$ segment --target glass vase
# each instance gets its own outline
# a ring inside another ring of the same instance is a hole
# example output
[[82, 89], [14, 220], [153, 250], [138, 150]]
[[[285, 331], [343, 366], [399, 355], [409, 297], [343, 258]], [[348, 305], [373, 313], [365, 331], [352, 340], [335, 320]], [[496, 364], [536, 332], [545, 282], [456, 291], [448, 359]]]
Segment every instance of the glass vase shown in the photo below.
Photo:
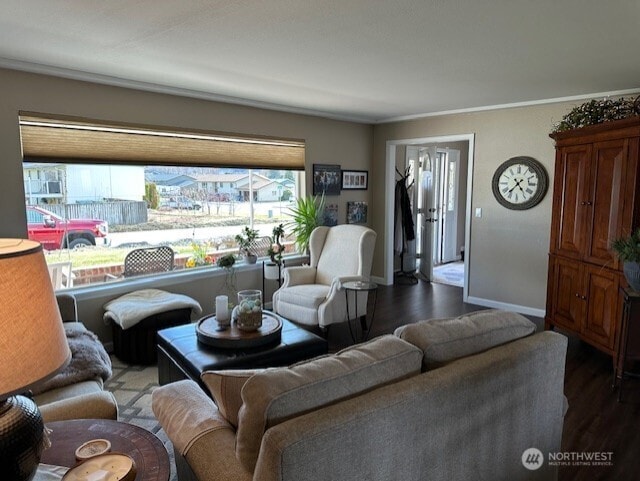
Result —
[[259, 290], [243, 290], [238, 292], [237, 320], [236, 320], [238, 329], [245, 331], [254, 331], [258, 329], [262, 326], [262, 292]]

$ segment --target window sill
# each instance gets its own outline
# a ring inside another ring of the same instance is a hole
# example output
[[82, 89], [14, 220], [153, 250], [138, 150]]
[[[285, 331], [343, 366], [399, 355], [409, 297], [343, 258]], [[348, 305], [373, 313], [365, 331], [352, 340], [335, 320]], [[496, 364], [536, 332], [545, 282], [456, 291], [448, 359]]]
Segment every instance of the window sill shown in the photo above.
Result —
[[[223, 268], [215, 267], [201, 268], [184, 269], [158, 274], [137, 277], [98, 284], [94, 284], [56, 291], [56, 294], [73, 294], [78, 301], [102, 298], [109, 296], [116, 297], [136, 290], [153, 288], [158, 289], [169, 286], [176, 286], [177, 284], [226, 276], [226, 272]], [[258, 270], [261, 271], [263, 261], [268, 262], [268, 257], [259, 260], [254, 264], [247, 264], [243, 262], [235, 263], [234, 268], [236, 274]], [[294, 255], [285, 257], [285, 262], [295, 265], [300, 265], [308, 257], [303, 255]]]

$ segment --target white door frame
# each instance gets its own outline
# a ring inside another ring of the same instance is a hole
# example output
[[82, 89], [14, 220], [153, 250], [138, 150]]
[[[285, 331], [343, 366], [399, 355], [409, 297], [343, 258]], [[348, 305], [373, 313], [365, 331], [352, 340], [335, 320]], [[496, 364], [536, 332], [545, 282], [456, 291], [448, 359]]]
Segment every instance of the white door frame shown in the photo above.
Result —
[[472, 192], [473, 180], [474, 148], [475, 134], [460, 134], [453, 135], [407, 139], [392, 140], [386, 141], [385, 190], [385, 224], [384, 281], [386, 285], [392, 285], [394, 278], [394, 256], [393, 252], [395, 199], [396, 155], [396, 146], [401, 145], [411, 145], [465, 141], [469, 142], [468, 155], [467, 182], [467, 193], [465, 219], [465, 256], [464, 263], [465, 273], [463, 293], [463, 302], [467, 301], [468, 296], [469, 272], [469, 263], [472, 253], [470, 248]]

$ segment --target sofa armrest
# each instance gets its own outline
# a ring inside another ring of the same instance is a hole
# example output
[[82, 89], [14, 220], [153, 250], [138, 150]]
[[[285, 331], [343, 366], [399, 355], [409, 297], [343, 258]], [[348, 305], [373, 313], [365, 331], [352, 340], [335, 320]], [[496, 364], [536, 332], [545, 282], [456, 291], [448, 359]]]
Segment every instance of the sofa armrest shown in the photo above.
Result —
[[252, 481], [252, 474], [245, 470], [237, 459], [235, 453], [235, 430], [223, 417], [215, 404], [194, 381], [184, 380], [162, 386], [154, 390], [152, 396], [152, 409], [164, 430], [172, 442], [177, 456], [183, 456], [186, 460], [197, 479], [215, 479], [221, 481]]
[[64, 420], [75, 419], [111, 419], [116, 420], [118, 412], [117, 403], [112, 393], [105, 391], [99, 391], [76, 396], [65, 399], [38, 406], [45, 423]]
[[315, 284], [316, 274], [316, 268], [308, 266], [295, 266], [291, 267], [287, 267], [284, 271], [284, 280], [281, 288], [284, 288], [297, 285], [308, 284]]
[[56, 297], [62, 320], [66, 322], [67, 321], [78, 321], [77, 309], [77, 305], [76, 300], [74, 296], [70, 294], [57, 294]]
[[185, 455], [196, 441], [206, 434], [220, 430], [233, 432], [235, 439], [235, 432], [233, 428], [223, 417], [215, 404], [194, 381], [185, 380], [168, 384], [155, 389], [152, 394], [152, 407], [154, 414], [180, 454]]
[[335, 277], [332, 282], [330, 289], [325, 302], [332, 302], [339, 295], [344, 297], [343, 287], [342, 287], [345, 282], [354, 281], [358, 281], [363, 280], [362, 276], [342, 276], [340, 277]]

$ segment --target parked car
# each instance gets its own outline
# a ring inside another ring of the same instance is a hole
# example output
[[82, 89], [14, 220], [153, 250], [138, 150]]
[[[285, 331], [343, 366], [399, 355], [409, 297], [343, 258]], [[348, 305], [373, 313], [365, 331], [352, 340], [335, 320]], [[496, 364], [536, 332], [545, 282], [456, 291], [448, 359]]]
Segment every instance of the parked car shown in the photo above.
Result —
[[172, 197], [167, 200], [162, 200], [160, 204], [160, 209], [167, 208], [175, 209], [198, 210], [202, 208], [201, 204], [183, 196], [176, 197]]
[[44, 249], [51, 250], [63, 248], [75, 248], [83, 246], [108, 245], [108, 223], [102, 220], [90, 219], [64, 219], [49, 211], [38, 206], [26, 206], [29, 239], [40, 242]]

